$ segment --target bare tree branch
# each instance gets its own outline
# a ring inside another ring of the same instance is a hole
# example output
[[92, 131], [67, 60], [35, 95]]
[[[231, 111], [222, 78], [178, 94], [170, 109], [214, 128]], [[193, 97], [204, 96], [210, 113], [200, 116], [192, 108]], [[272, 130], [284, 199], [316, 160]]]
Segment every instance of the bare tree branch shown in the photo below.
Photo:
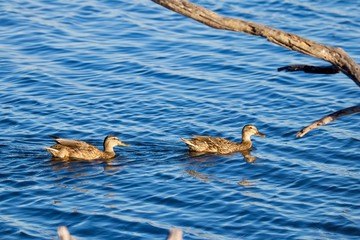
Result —
[[313, 129], [314, 129], [329, 123], [335, 120], [340, 117], [360, 112], [360, 105], [356, 106], [355, 106], [340, 110], [326, 116], [320, 119], [305, 127], [296, 134], [297, 137], [302, 137], [306, 134]]
[[[340, 71], [350, 78], [356, 84], [360, 87], [360, 66], [342, 49], [324, 45], [301, 37], [297, 35], [263, 25], [239, 19], [225, 17], [198, 5], [192, 3], [186, 0], [151, 0], [154, 2], [168, 9], [198, 21], [213, 28], [219, 29], [246, 33], [252, 35], [264, 37], [269, 41], [288, 49], [302, 53], [331, 63], [331, 66], [325, 67], [320, 67], [304, 65], [292, 65], [284, 67], [278, 69], [278, 71], [302, 71], [310, 73], [334, 74]], [[341, 110], [320, 119], [297, 133], [297, 137], [302, 137], [309, 131], [328, 123], [342, 116], [359, 112], [360, 106], [356, 106]]]
[[185, 0], [152, 0], [152, 1], [173, 11], [193, 19], [209, 26], [213, 28], [226, 30], [246, 33], [252, 35], [264, 37], [269, 41], [289, 49], [327, 61], [336, 66], [341, 71], [351, 79], [360, 87], [360, 67], [343, 49], [327, 46], [301, 37], [290, 33], [256, 23], [233, 18], [225, 17], [218, 14], [205, 8]]

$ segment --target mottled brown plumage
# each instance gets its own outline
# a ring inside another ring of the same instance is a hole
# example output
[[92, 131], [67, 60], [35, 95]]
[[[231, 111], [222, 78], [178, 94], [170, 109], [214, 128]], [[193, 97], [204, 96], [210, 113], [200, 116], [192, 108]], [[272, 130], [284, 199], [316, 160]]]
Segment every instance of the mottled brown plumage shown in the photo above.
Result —
[[117, 137], [113, 136], [107, 136], [104, 140], [103, 145], [104, 151], [100, 150], [95, 146], [85, 142], [77, 140], [73, 140], [58, 138], [55, 139], [56, 144], [50, 147], [44, 147], [50, 153], [51, 153], [53, 157], [62, 159], [66, 160], [73, 159], [83, 160], [106, 159], [110, 159], [116, 156], [113, 148], [116, 146], [128, 146], [128, 145], [120, 141]]
[[181, 140], [185, 142], [189, 148], [189, 150], [194, 152], [211, 153], [227, 154], [229, 153], [248, 150], [252, 148], [251, 136], [254, 135], [265, 137], [265, 134], [259, 132], [255, 126], [248, 124], [243, 127], [242, 132], [242, 142], [238, 143], [229, 141], [229, 140], [223, 138], [207, 136], [193, 136], [193, 138], [188, 140], [181, 138]]

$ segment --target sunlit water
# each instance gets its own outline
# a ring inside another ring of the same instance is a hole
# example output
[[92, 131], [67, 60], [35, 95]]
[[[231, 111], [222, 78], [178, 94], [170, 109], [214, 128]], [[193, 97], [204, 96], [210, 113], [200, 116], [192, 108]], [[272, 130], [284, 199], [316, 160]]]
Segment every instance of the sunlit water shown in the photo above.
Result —
[[[0, 2], [0, 116], [0, 239], [55, 239], [57, 226], [66, 225], [78, 239], [164, 239], [169, 229], [175, 226], [184, 230], [184, 239], [358, 239], [360, 235], [360, 114], [345, 117], [310, 133], [302, 139], [295, 139], [295, 132], [324, 115], [343, 108], [359, 104], [359, 88], [344, 75], [318, 75], [277, 72], [278, 67], [296, 63], [322, 65], [324, 62], [286, 50], [258, 37], [212, 29], [163, 8], [148, 0], [128, 1], [100, 1], [13, 0]], [[241, 18], [286, 30], [325, 44], [343, 47], [356, 61], [360, 63], [360, 34], [359, 1], [272, 1], [201, 0], [196, 2], [224, 15]], [[190, 156], [179, 137], [189, 137], [193, 134], [213, 135], [240, 141], [242, 126], [253, 122], [268, 138], [253, 137], [255, 149], [250, 154], [258, 159], [248, 163], [241, 154]], [[85, 140], [100, 147], [105, 136], [110, 134], [118, 136], [131, 147], [117, 147], [118, 156], [111, 161], [71, 162], [52, 161], [44, 147], [53, 144], [52, 136]]]

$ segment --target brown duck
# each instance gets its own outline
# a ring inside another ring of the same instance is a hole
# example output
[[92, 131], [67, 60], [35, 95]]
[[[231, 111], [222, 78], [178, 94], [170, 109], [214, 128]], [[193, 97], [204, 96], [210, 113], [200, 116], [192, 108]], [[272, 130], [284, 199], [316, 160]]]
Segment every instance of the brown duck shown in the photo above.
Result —
[[251, 136], [254, 135], [265, 137], [265, 134], [261, 133], [257, 129], [254, 125], [248, 124], [243, 127], [242, 132], [242, 142], [238, 143], [229, 141], [229, 140], [223, 138], [206, 136], [193, 136], [193, 138], [188, 140], [181, 138], [181, 140], [185, 142], [189, 148], [189, 150], [193, 152], [212, 153], [226, 154], [234, 152], [249, 150], [252, 147]]
[[104, 140], [103, 145], [104, 151], [99, 150], [98, 148], [88, 143], [82, 141], [58, 138], [55, 139], [56, 144], [50, 147], [44, 147], [53, 157], [68, 160], [70, 159], [85, 160], [103, 159], [104, 160], [114, 158], [116, 154], [115, 153], [113, 148], [117, 146], [129, 146], [124, 143], [118, 138], [114, 136], [107, 136]]

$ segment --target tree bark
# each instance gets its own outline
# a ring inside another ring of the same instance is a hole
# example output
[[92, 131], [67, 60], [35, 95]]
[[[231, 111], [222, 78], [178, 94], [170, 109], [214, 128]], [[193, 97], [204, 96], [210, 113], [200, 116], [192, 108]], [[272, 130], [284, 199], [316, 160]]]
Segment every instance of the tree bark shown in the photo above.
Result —
[[[213, 28], [246, 33], [252, 35], [264, 37], [269, 41], [288, 49], [302, 53], [331, 63], [331, 67], [316, 67], [304, 65], [294, 65], [281, 68], [277, 70], [296, 71], [303, 71], [315, 73], [329, 73], [333, 74], [340, 71], [350, 78], [360, 88], [360, 66], [342, 49], [324, 45], [311, 40], [306, 39], [294, 34], [263, 25], [239, 19], [222, 16], [201, 6], [192, 3], [186, 0], [151, 0], [154, 2], [164, 7], [209, 26]], [[336, 116], [332, 121], [339, 117], [357, 112], [349, 112], [344, 109], [330, 115]], [[347, 114], [341, 114], [337, 117], [337, 113], [343, 111]], [[318, 127], [327, 123], [326, 120], [324, 124], [314, 124]], [[306, 133], [297, 135], [299, 137], [303, 136]], [[313, 127], [308, 130], [309, 131], [315, 127]]]

